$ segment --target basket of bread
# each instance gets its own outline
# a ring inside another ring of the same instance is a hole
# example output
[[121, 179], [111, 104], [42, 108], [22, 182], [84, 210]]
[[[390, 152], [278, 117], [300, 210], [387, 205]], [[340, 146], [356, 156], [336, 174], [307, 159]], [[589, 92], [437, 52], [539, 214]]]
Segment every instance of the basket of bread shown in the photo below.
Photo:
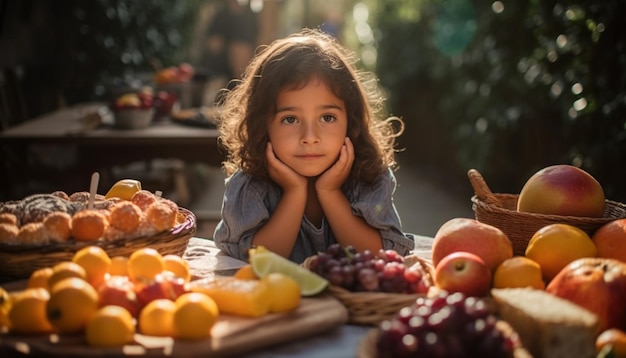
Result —
[[330, 282], [329, 293], [342, 302], [349, 312], [349, 321], [354, 324], [369, 325], [376, 324], [394, 315], [403, 307], [412, 304], [417, 298], [425, 296], [433, 286], [432, 267], [428, 261], [415, 255], [402, 256], [393, 250], [381, 250], [375, 254], [369, 251], [358, 252], [353, 246], [342, 247], [337, 244], [333, 244], [324, 251], [307, 258], [302, 265]]
[[165, 254], [183, 255], [188, 241], [196, 231], [196, 219], [194, 213], [155, 193], [141, 189], [141, 183], [133, 179], [123, 179], [114, 184], [105, 196], [94, 191], [69, 193], [58, 191], [47, 194], [34, 194], [20, 200], [0, 202], [0, 262], [0, 278], [27, 278], [32, 272], [40, 268], [51, 266], [58, 262], [70, 260], [76, 251], [85, 246], [94, 245], [101, 246], [111, 256], [127, 256], [138, 248], [150, 246]]
[[523, 255], [532, 236], [541, 228], [554, 223], [568, 224], [579, 228], [591, 235], [601, 226], [614, 220], [626, 217], [626, 204], [606, 199], [601, 184], [587, 172], [577, 167], [569, 165], [552, 165], [538, 171], [528, 179], [519, 194], [493, 193], [480, 173], [473, 168], [468, 171], [469, 180], [475, 192], [471, 199], [476, 219], [501, 229], [512, 241], [515, 255]]

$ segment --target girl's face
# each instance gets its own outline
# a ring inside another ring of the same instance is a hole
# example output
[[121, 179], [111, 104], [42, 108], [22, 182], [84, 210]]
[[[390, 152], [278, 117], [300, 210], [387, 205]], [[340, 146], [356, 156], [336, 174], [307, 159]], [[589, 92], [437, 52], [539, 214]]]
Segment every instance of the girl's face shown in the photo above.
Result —
[[270, 121], [268, 127], [269, 140], [272, 144], [275, 155], [285, 164], [301, 175], [308, 177], [318, 176], [335, 163], [346, 138], [348, 121], [344, 101], [334, 95], [325, 83], [317, 78], [312, 78], [304, 87], [297, 89], [285, 89], [280, 91], [276, 103], [277, 112]]

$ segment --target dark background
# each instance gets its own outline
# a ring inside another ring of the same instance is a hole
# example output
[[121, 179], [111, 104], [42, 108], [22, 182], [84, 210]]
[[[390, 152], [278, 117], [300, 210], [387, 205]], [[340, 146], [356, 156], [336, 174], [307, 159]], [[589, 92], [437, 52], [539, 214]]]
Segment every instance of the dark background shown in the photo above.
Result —
[[[378, 61], [372, 66], [388, 94], [388, 111], [405, 119], [406, 131], [400, 140], [402, 167], [416, 169], [438, 180], [465, 197], [473, 193], [466, 176], [468, 168], [477, 168], [495, 192], [517, 193], [530, 175], [546, 166], [559, 163], [573, 164], [587, 170], [603, 185], [607, 198], [626, 203], [625, 169], [626, 141], [626, 2], [619, 0], [522, 1], [416, 0], [370, 1], [363, 1], [371, 9], [368, 21], [373, 30]], [[142, 1], [96, 0], [92, 1], [0, 0], [0, 63], [4, 69], [18, 69], [27, 119], [69, 104], [106, 98], [106, 85], [142, 73], [153, 71], [155, 58], [165, 67], [190, 59], [190, 47], [198, 47], [197, 28], [201, 7], [206, 1]], [[316, 26], [320, 24], [304, 16], [303, 26]], [[192, 62], [200, 71], [204, 70], [200, 61]], [[279, 0], [277, 7], [286, 8], [286, 2]], [[343, 31], [352, 31], [346, 22]], [[20, 119], [4, 118], [9, 122]]]

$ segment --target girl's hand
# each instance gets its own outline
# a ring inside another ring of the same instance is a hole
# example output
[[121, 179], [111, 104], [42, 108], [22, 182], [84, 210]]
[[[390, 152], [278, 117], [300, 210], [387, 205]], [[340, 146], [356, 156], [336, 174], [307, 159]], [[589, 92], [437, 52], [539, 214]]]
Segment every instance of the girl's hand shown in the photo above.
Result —
[[348, 177], [354, 160], [354, 148], [349, 138], [347, 136], [340, 152], [339, 159], [327, 170], [318, 178], [315, 184], [316, 191], [323, 191], [338, 190]]
[[266, 155], [268, 163], [268, 171], [270, 178], [285, 190], [296, 188], [307, 188], [307, 179], [295, 171], [278, 159], [273, 151], [272, 145], [269, 141], [266, 148]]

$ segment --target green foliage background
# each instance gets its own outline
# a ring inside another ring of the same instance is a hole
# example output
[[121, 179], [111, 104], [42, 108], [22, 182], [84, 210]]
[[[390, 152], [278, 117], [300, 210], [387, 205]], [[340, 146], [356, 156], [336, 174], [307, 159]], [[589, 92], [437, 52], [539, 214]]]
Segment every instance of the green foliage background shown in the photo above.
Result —
[[481, 172], [494, 192], [518, 193], [527, 178], [542, 167], [559, 163], [575, 164], [590, 172], [603, 185], [607, 198], [625, 202], [624, 168], [626, 161], [626, 36], [626, 2], [619, 0], [534, 0], [530, 1], [410, 0], [371, 1], [372, 27], [377, 29], [378, 58], [376, 71], [383, 85], [390, 93], [389, 110], [405, 119], [408, 128], [401, 142], [416, 165], [438, 167], [450, 177], [465, 179], [467, 170], [474, 167]]

